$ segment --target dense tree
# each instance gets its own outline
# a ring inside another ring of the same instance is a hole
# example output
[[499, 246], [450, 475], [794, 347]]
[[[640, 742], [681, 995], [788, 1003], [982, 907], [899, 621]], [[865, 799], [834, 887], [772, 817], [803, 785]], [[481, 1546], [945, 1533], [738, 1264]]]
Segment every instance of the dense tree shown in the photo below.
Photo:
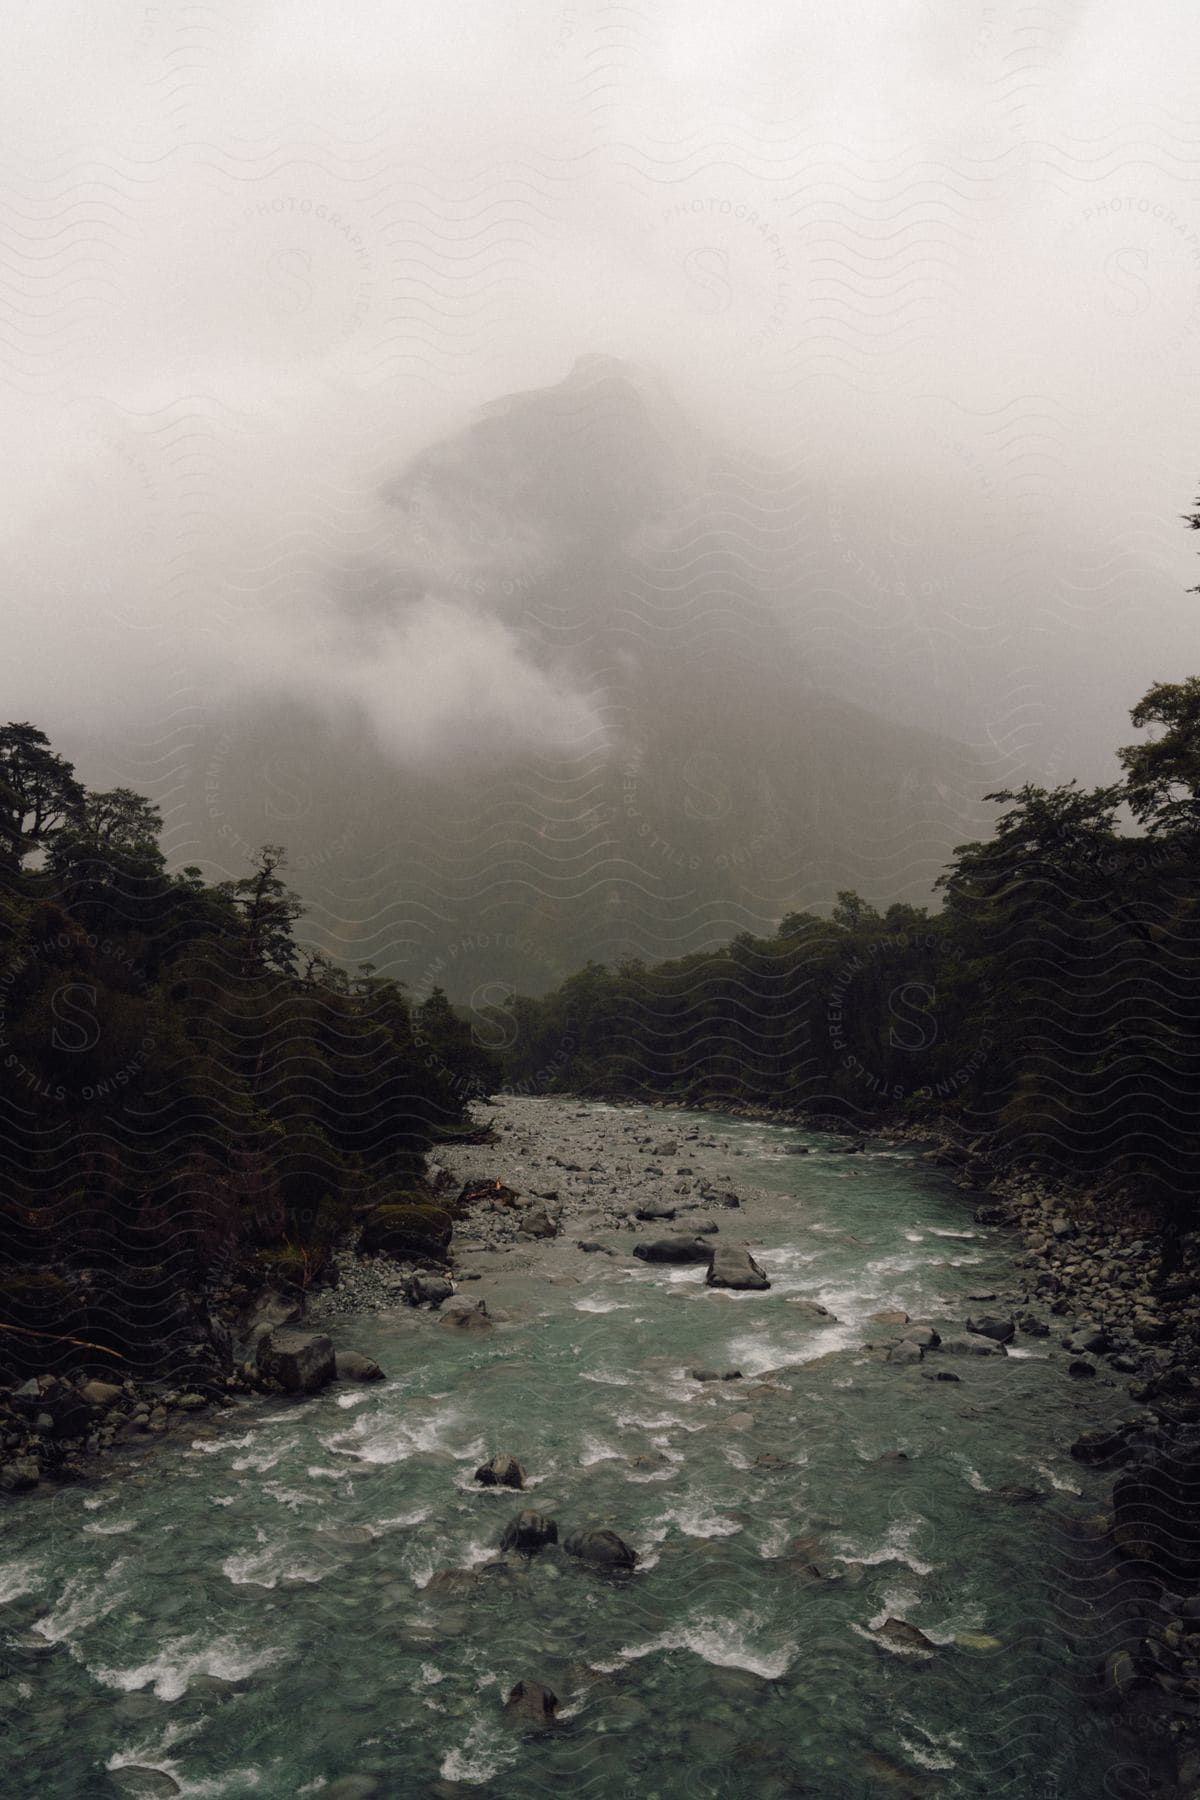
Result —
[[[942, 912], [894, 904], [882, 914], [852, 892], [839, 892], [829, 918], [790, 913], [769, 940], [742, 935], [726, 947], [649, 969], [630, 963], [613, 972], [591, 965], [542, 1001], [524, 1003], [521, 1031], [506, 1060], [511, 1085], [534, 1085], [569, 1017], [571, 1050], [541, 1085], [700, 1102], [733, 1098], [866, 1123], [886, 1117], [939, 1121], [986, 1141], [998, 1159], [1131, 1176], [1158, 1205], [1169, 1243], [1193, 1216], [1200, 1173], [1200, 751], [1200, 679], [1154, 686], [1131, 714], [1136, 727], [1160, 729], [1153, 741], [1120, 751], [1125, 782], [1097, 788], [1030, 786], [989, 796], [1003, 809], [990, 839], [961, 846], [941, 880]], [[1122, 813], [1144, 827], [1144, 835], [1121, 829]]]
[[0, 726], [0, 872], [18, 870], [31, 853], [44, 848], [56, 830], [80, 818], [85, 796], [70, 764], [50, 749], [47, 736], [28, 722]]
[[[53, 1332], [121, 1280], [148, 1282], [158, 1311], [177, 1309], [212, 1268], [249, 1255], [275, 1271], [310, 1280], [355, 1211], [410, 1190], [433, 1138], [462, 1124], [466, 1099], [496, 1085], [495, 1067], [442, 995], [424, 1009], [420, 1031], [403, 990], [364, 964], [353, 977], [295, 941], [300, 901], [285, 885], [283, 848], [267, 844], [247, 876], [210, 886], [196, 867], [170, 874], [158, 846], [159, 810], [127, 789], [89, 794], [36, 728], [20, 724], [0, 732], [7, 879], [0, 883], [0, 1126], [5, 1154], [0, 1203], [0, 1361], [16, 1368], [27, 1331]], [[131, 1357], [147, 1302], [132, 1300], [104, 1323], [103, 1340]], [[38, 1367], [55, 1366], [45, 1335], [31, 1338]]]

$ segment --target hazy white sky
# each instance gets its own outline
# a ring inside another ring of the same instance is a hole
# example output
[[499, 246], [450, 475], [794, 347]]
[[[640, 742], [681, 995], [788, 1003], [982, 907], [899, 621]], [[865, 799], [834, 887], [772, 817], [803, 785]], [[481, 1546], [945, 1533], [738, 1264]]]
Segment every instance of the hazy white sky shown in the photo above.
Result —
[[937, 725], [1051, 778], [1101, 774], [1143, 688], [1198, 668], [1195, 546], [1178, 519], [1200, 486], [1197, 375], [1200, 370], [1200, 26], [1186, 3], [975, 4], [973, 0], [809, 0], [803, 5], [521, 3], [143, 5], [127, 0], [41, 0], [6, 10], [0, 74], [4, 185], [0, 198], [0, 444], [5, 452], [3, 716], [32, 717], [76, 753], [92, 731], [210, 719], [249, 685], [360, 710], [399, 759], [449, 739], [491, 669], [497, 727], [546, 739], [590, 729], [586, 698], [551, 688], [497, 620], [439, 593], [369, 646], [348, 637], [327, 592], [331, 559], [396, 552], [378, 490], [412, 452], [496, 394], [560, 380], [578, 353], [608, 351], [661, 369], [682, 405], [767, 468], [766, 510], [801, 496], [794, 574], [778, 591], [806, 667], [831, 688], [902, 719]]

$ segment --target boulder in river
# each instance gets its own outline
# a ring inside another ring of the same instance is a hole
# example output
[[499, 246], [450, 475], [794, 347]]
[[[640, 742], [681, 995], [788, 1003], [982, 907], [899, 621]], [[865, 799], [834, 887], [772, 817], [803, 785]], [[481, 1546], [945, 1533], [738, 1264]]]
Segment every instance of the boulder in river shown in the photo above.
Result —
[[1003, 1344], [986, 1335], [970, 1332], [960, 1333], [941, 1339], [940, 1351], [952, 1355], [999, 1356], [1007, 1355]]
[[635, 1245], [633, 1254], [640, 1259], [649, 1262], [679, 1264], [709, 1262], [714, 1254], [714, 1247], [693, 1237], [680, 1234], [674, 1234]]
[[596, 1240], [577, 1240], [577, 1249], [587, 1253], [600, 1253], [611, 1256], [615, 1255], [615, 1251], [609, 1246]]
[[384, 1372], [378, 1363], [373, 1359], [353, 1350], [337, 1352], [335, 1358], [335, 1371], [337, 1380], [372, 1381], [385, 1379]]
[[463, 1297], [456, 1297], [456, 1304], [444, 1306], [438, 1321], [440, 1327], [469, 1333], [486, 1331], [492, 1329], [493, 1321], [488, 1313], [484, 1301], [473, 1302]]
[[924, 1349], [933, 1349], [938, 1347], [941, 1342], [940, 1334], [932, 1326], [924, 1324], [909, 1325], [904, 1334], [905, 1341], [919, 1346]]
[[838, 1320], [830, 1311], [818, 1302], [800, 1296], [789, 1296], [786, 1303], [799, 1309], [803, 1316], [821, 1320], [830, 1325], [838, 1324]]
[[524, 1488], [526, 1476], [522, 1466], [512, 1455], [498, 1454], [475, 1470], [474, 1480], [484, 1486], [499, 1486], [519, 1490]]
[[547, 1545], [558, 1542], [558, 1529], [556, 1521], [535, 1510], [530, 1509], [523, 1511], [510, 1520], [501, 1538], [500, 1547], [502, 1551], [515, 1550], [532, 1553]]
[[525, 1213], [519, 1227], [521, 1235], [540, 1238], [551, 1238], [558, 1234], [558, 1225], [544, 1209], [536, 1209]]
[[977, 1318], [968, 1317], [965, 1328], [967, 1332], [992, 1339], [998, 1343], [1005, 1344], [1011, 1341], [1015, 1334], [1016, 1327], [1013, 1319], [986, 1315], [982, 1315]]
[[290, 1393], [316, 1393], [334, 1378], [336, 1367], [335, 1352], [331, 1341], [325, 1334], [300, 1330], [293, 1327], [280, 1327], [259, 1341], [258, 1359], [260, 1368]]
[[889, 1615], [875, 1631], [876, 1638], [899, 1650], [906, 1652], [916, 1652], [926, 1655], [932, 1654], [936, 1647], [920, 1630], [907, 1621]]
[[748, 1251], [729, 1245], [713, 1246], [711, 1264], [706, 1277], [708, 1286], [742, 1290], [768, 1290], [771, 1284], [765, 1273]]
[[597, 1567], [615, 1571], [630, 1571], [636, 1566], [639, 1557], [615, 1532], [607, 1528], [586, 1528], [572, 1533], [565, 1541], [564, 1548], [568, 1554], [590, 1563]]
[[553, 1691], [534, 1681], [519, 1680], [507, 1696], [504, 1709], [507, 1716], [539, 1725], [553, 1724], [559, 1702]]
[[907, 1339], [893, 1345], [887, 1350], [886, 1359], [889, 1363], [902, 1364], [913, 1364], [920, 1363], [925, 1355], [923, 1347]]
[[183, 1791], [173, 1777], [161, 1770], [148, 1766], [132, 1764], [126, 1764], [112, 1771], [110, 1775], [112, 1790], [119, 1795], [145, 1797], [145, 1800], [155, 1800], [179, 1794]]
[[436, 1308], [452, 1297], [455, 1291], [452, 1282], [446, 1277], [428, 1273], [416, 1273], [409, 1278], [405, 1286], [405, 1295], [412, 1305], [429, 1305]]

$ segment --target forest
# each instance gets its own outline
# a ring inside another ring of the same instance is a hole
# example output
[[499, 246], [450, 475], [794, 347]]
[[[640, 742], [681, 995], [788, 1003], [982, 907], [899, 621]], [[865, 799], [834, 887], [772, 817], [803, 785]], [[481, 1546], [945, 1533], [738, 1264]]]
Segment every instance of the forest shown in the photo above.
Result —
[[541, 1089], [697, 1104], [748, 1103], [866, 1128], [885, 1120], [942, 1125], [967, 1141], [981, 1140], [993, 1162], [1044, 1171], [1127, 1176], [1179, 1226], [1190, 1220], [1200, 1160], [1200, 677], [1152, 687], [1130, 715], [1147, 740], [1119, 750], [1120, 781], [1097, 788], [1028, 786], [987, 796], [1001, 809], [992, 838], [962, 845], [938, 882], [940, 910], [896, 904], [881, 912], [851, 892], [841, 892], [830, 916], [790, 913], [770, 938], [743, 934], [719, 949], [652, 966], [630, 959], [610, 968], [591, 963], [545, 998], [516, 1000], [510, 1008], [505, 1084], [519, 1092]]
[[438, 988], [414, 1007], [398, 986], [364, 964], [352, 973], [300, 948], [294, 933], [301, 903], [285, 883], [283, 850], [267, 844], [246, 877], [209, 885], [195, 866], [169, 873], [159, 843], [161, 820], [156, 806], [130, 791], [88, 792], [38, 728], [23, 721], [0, 731], [0, 1355], [19, 1367], [22, 1349], [53, 1367], [52, 1348], [68, 1334], [127, 1353], [141, 1339], [155, 1346], [173, 1307], [240, 1261], [304, 1288], [321, 1274], [331, 1246], [358, 1214], [414, 1195], [431, 1142], [462, 1129], [467, 1096], [494, 1086], [495, 1070]]
[[[376, 1207], [421, 1204], [423, 1159], [432, 1143], [468, 1129], [468, 1103], [496, 1092], [565, 1092], [694, 1105], [752, 1104], [854, 1129], [901, 1121], [948, 1130], [1000, 1166], [1123, 1179], [1156, 1204], [1172, 1236], [1191, 1223], [1200, 1159], [1200, 907], [1200, 677], [1152, 687], [1130, 715], [1146, 740], [1119, 750], [1121, 781], [1098, 789], [1026, 787], [989, 796], [1001, 809], [993, 838], [961, 846], [940, 880], [940, 910], [895, 904], [882, 911], [843, 891], [828, 917], [792, 912], [769, 938], [743, 934], [720, 948], [650, 967], [636, 960], [585, 967], [544, 998], [516, 997], [482, 1035], [438, 988], [419, 1004], [366, 963], [351, 973], [296, 940], [301, 903], [286, 884], [283, 849], [267, 844], [246, 876], [210, 885], [196, 867], [167, 871], [156, 807], [131, 791], [89, 792], [33, 724], [0, 729], [0, 1126], [3, 1136], [0, 1328], [28, 1344], [108, 1325], [108, 1343], [158, 1337], [162, 1296], [193, 1291], [239, 1260], [304, 1287], [319, 1277], [335, 1242]], [[85, 1301], [89, 1281], [106, 1294], [98, 1312]]]

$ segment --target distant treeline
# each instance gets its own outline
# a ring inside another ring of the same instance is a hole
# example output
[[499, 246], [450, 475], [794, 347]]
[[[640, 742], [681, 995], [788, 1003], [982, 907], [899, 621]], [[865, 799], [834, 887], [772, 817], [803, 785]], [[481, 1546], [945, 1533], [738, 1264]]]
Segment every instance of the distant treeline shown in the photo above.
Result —
[[301, 903], [283, 882], [283, 851], [268, 844], [244, 878], [209, 884], [194, 866], [169, 874], [159, 847], [159, 810], [129, 789], [88, 793], [39, 729], [21, 722], [0, 729], [0, 1331], [26, 1337], [63, 1313], [59, 1279], [72, 1270], [147, 1267], [155, 1294], [188, 1287], [242, 1253], [306, 1282], [357, 1206], [389, 1200], [414, 1181], [432, 1139], [462, 1124], [466, 1096], [493, 1086], [497, 1073], [439, 989], [414, 1007], [397, 984], [362, 964], [354, 975], [299, 947], [293, 933]]
[[1154, 739], [1119, 751], [1123, 780], [1094, 790], [1029, 786], [989, 796], [1003, 807], [993, 839], [961, 846], [940, 882], [945, 904], [938, 913], [898, 904], [881, 913], [852, 893], [841, 893], [829, 919], [802, 912], [785, 917], [773, 938], [741, 935], [721, 949], [650, 967], [632, 960], [611, 968], [590, 964], [545, 998], [513, 1001], [504, 1073], [509, 1088], [671, 1099], [687, 1104], [739, 1101], [836, 1117], [865, 1126], [884, 1117], [953, 1123], [1006, 1161], [1133, 1174], [1167, 1200], [1176, 1219], [1190, 1217], [1200, 1165], [1200, 679], [1154, 686], [1131, 714], [1135, 727], [1157, 727]]

